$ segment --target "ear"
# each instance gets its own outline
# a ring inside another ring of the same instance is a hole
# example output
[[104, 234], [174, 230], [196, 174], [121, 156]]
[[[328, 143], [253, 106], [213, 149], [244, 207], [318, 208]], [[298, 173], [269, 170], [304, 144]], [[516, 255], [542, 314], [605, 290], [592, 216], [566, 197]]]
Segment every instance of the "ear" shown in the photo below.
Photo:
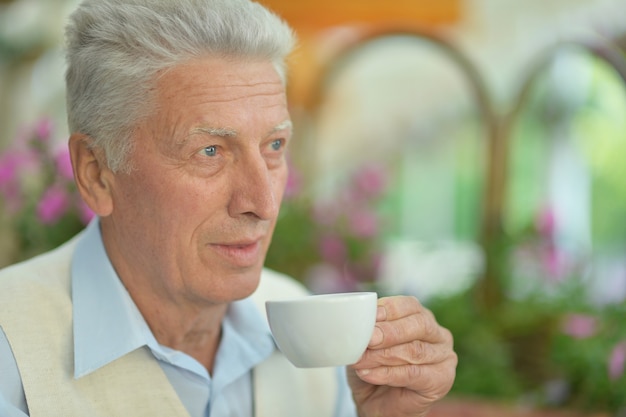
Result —
[[69, 149], [76, 185], [84, 201], [98, 216], [103, 217], [110, 215], [113, 209], [112, 187], [113, 174], [107, 165], [103, 154], [100, 150], [95, 149], [91, 146], [92, 140], [89, 136], [78, 133], [73, 133], [69, 139]]

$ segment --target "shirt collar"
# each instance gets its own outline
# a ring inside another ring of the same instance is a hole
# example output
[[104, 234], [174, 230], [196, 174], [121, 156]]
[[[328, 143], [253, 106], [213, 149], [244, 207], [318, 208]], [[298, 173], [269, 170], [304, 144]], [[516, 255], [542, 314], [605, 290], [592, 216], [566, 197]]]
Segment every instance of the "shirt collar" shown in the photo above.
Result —
[[[98, 221], [96, 217], [88, 226], [77, 244], [72, 260], [72, 287], [74, 335], [74, 377], [80, 378], [143, 346], [148, 346], [159, 359], [187, 369], [190, 358], [185, 355], [167, 355], [171, 351], [158, 344], [138, 309], [110, 263], [103, 244]], [[268, 325], [250, 298], [231, 303], [223, 323], [222, 340], [217, 353], [215, 375], [221, 375], [219, 385], [226, 385], [271, 355], [276, 348]]]
[[268, 324], [264, 317], [260, 314], [256, 304], [249, 298], [231, 303], [222, 327], [222, 340], [216, 356], [214, 373], [213, 388], [217, 393], [266, 359], [277, 349]]

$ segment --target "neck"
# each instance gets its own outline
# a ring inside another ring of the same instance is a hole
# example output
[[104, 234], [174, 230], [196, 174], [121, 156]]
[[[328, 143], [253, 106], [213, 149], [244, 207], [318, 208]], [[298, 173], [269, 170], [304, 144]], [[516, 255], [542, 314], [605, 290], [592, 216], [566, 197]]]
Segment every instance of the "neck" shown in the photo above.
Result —
[[152, 294], [145, 295], [147, 291], [133, 291], [129, 288], [130, 294], [147, 323], [159, 344], [186, 353], [204, 365], [208, 372], [212, 374], [217, 351], [221, 338], [221, 324], [227, 309], [227, 304], [217, 304], [198, 308], [182, 302], [178, 303], [156, 297]]

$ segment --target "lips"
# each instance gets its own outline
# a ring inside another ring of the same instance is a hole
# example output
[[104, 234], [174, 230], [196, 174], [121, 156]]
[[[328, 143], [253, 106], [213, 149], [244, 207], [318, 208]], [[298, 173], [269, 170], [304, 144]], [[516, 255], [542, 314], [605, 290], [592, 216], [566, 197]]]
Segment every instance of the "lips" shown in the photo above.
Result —
[[215, 252], [229, 263], [236, 267], [250, 267], [258, 264], [261, 253], [261, 239], [257, 239], [255, 240], [245, 241], [233, 243], [226, 243], [212, 244], [211, 247]]

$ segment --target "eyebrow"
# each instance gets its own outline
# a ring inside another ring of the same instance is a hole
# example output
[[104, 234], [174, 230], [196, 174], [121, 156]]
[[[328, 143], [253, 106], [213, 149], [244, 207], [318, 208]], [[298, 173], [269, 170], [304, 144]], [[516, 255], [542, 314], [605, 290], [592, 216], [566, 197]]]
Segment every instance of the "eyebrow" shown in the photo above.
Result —
[[271, 133], [273, 133], [284, 130], [291, 129], [293, 128], [293, 124], [292, 124], [291, 120], [285, 120], [285, 121], [276, 126], [272, 129]]
[[[197, 127], [191, 130], [190, 135], [197, 133], [202, 133], [214, 136], [226, 138], [235, 137], [239, 136], [237, 130], [231, 128], [223, 127], [218, 128], [214, 127]], [[291, 120], [285, 120], [270, 130], [269, 135], [283, 130], [290, 129], [293, 127]]]

